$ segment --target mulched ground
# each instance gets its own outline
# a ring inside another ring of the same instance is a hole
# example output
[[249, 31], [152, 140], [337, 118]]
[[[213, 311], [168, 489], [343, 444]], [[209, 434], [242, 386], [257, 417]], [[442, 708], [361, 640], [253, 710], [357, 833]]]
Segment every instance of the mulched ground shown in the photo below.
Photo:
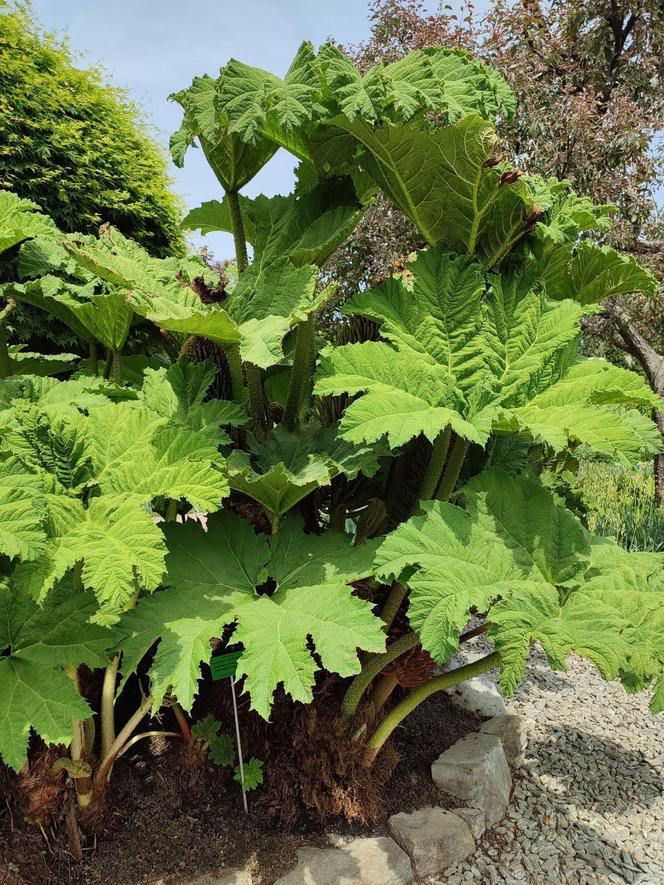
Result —
[[63, 832], [52, 826], [41, 829], [25, 822], [13, 796], [0, 796], [0, 885], [83, 885], [172, 885], [205, 873], [220, 874], [233, 867], [250, 869], [257, 885], [269, 885], [295, 865], [297, 848], [305, 843], [326, 845], [325, 833], [363, 835], [387, 833], [386, 821], [391, 814], [431, 804], [445, 805], [431, 782], [430, 766], [438, 755], [465, 734], [480, 727], [477, 719], [452, 707], [444, 694], [438, 693], [421, 705], [398, 732], [394, 744], [401, 758], [384, 790], [380, 821], [368, 826], [334, 817], [323, 822], [305, 816], [292, 828], [286, 829], [262, 808], [259, 798], [251, 802], [250, 815], [244, 816], [238, 786], [205, 764], [195, 778], [185, 774], [172, 743], [157, 757], [149, 747], [120, 760], [112, 781], [109, 809], [103, 830], [85, 849], [85, 860], [80, 864], [69, 853]]

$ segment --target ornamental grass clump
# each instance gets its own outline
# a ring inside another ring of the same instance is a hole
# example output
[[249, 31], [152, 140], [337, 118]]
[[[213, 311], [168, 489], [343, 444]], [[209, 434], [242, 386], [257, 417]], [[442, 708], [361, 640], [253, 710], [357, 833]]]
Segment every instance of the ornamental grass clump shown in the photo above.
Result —
[[[358, 721], [343, 730], [369, 770], [397, 725], [428, 696], [481, 672], [497, 668], [506, 694], [519, 686], [531, 644], [539, 641], [553, 667], [563, 667], [571, 651], [591, 659], [605, 679], [620, 678], [627, 691], [651, 690], [653, 712], [664, 710], [664, 561], [660, 555], [628, 552], [609, 539], [593, 537], [540, 478], [540, 469], [580, 447], [596, 458], [632, 464], [660, 449], [659, 433], [648, 415], [661, 404], [639, 375], [579, 354], [580, 321], [610, 291], [651, 293], [654, 279], [634, 261], [590, 239], [608, 227], [610, 207], [594, 205], [562, 182], [519, 170], [500, 154], [496, 127], [514, 111], [514, 97], [497, 73], [456, 50], [425, 49], [361, 75], [336, 47], [303, 44], [284, 79], [232, 60], [216, 78], [202, 77], [172, 97], [184, 108], [182, 125], [171, 141], [173, 157], [180, 165], [191, 147], [202, 149], [224, 193], [188, 213], [186, 228], [233, 233], [238, 277], [225, 287], [198, 258], [155, 258], [109, 225], [96, 237], [61, 234], [34, 204], [0, 193], [0, 242], [18, 253], [22, 282], [6, 287], [7, 308], [21, 299], [58, 316], [100, 356], [82, 362], [65, 353], [56, 364], [0, 342], [0, 551], [3, 555], [0, 628], [0, 755], [16, 771], [27, 765], [30, 736], [69, 748], [62, 758], [83, 806], [102, 795], [119, 752], [148, 732], [136, 731], [145, 716], [172, 707], [184, 740], [193, 740], [189, 716], [215, 647], [241, 649], [237, 673], [254, 711], [268, 721], [275, 700], [311, 703], [321, 668], [343, 680], [336, 716]], [[341, 305], [322, 268], [380, 191], [418, 226], [424, 244], [393, 276]], [[297, 187], [291, 195], [248, 199], [240, 191], [280, 148], [297, 158]], [[493, 651], [472, 664], [433, 675], [456, 652], [471, 617], [480, 614]], [[162, 344], [144, 357], [123, 355], [128, 329], [151, 325]], [[134, 713], [117, 722], [117, 698], [131, 680], [144, 691]], [[79, 690], [81, 667], [99, 671], [101, 701], [93, 707]]]

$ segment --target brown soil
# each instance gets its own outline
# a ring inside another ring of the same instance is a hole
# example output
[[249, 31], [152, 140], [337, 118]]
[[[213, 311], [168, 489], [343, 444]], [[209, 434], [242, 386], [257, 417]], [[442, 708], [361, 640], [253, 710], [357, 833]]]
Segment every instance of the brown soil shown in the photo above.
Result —
[[406, 721], [393, 742], [400, 759], [383, 790], [379, 819], [374, 824], [348, 823], [345, 818], [302, 816], [293, 827], [284, 827], [257, 794], [250, 794], [250, 814], [244, 816], [238, 784], [206, 763], [194, 772], [182, 764], [181, 751], [174, 742], [165, 747], [153, 744], [121, 759], [113, 776], [105, 824], [96, 840], [90, 839], [82, 862], [77, 862], [69, 853], [63, 825], [54, 823], [42, 829], [23, 820], [19, 805], [0, 779], [0, 885], [157, 885], [173, 885], [206, 873], [220, 875], [229, 868], [248, 868], [259, 885], [269, 885], [294, 866], [297, 848], [305, 843], [326, 845], [326, 832], [359, 835], [387, 833], [386, 821], [391, 814], [431, 804], [446, 805], [446, 797], [439, 795], [431, 782], [430, 765], [439, 754], [466, 733], [478, 728], [478, 720], [454, 708], [441, 692], [428, 699]]

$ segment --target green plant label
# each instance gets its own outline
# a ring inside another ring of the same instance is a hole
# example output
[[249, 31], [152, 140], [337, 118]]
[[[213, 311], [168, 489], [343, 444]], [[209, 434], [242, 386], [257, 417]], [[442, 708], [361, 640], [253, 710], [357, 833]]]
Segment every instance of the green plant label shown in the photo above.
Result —
[[237, 663], [243, 651], [236, 651], [221, 655], [213, 656], [210, 663], [213, 680], [217, 681], [225, 678], [234, 677], [237, 669]]

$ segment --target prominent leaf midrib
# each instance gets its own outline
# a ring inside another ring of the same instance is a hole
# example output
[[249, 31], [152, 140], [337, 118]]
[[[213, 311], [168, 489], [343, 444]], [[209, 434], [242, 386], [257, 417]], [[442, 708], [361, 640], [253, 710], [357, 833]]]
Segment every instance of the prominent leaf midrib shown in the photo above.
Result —
[[523, 218], [518, 218], [516, 222], [512, 224], [508, 231], [503, 243], [492, 253], [488, 254], [482, 263], [487, 270], [495, 266], [510, 251], [516, 240], [519, 230], [523, 228]]
[[[417, 219], [417, 225], [427, 241], [432, 244], [436, 241], [432, 231], [427, 228], [421, 218], [417, 207], [413, 201], [406, 181], [401, 175], [395, 165], [392, 164], [389, 158], [389, 154], [385, 153], [382, 143], [378, 139], [369, 143], [364, 133], [358, 135], [357, 131], [347, 130], [360, 139], [367, 148], [380, 157], [380, 161], [391, 173], [398, 183], [402, 195], [410, 209], [413, 219]], [[433, 181], [429, 186], [433, 189]]]
[[[505, 366], [502, 372], [498, 377], [500, 382], [503, 382], [509, 373], [513, 371], [514, 367], [522, 363], [526, 364], [524, 367], [527, 371], [531, 362], [527, 360], [537, 348], [541, 348], [544, 343], [540, 338], [542, 322], [546, 316], [546, 312], [538, 308], [538, 313], [537, 326], [532, 339], [525, 349], [518, 352], [518, 354], [512, 362], [510, 361], [508, 344], [509, 338], [505, 343]], [[565, 337], [565, 341], [559, 344], [554, 351], [545, 351], [546, 361], [542, 364], [539, 360], [536, 368], [536, 372], [541, 372], [544, 366], [548, 365], [550, 359], [572, 340], [576, 336], [576, 332]], [[533, 373], [529, 371], [528, 375], [529, 379]], [[519, 380], [516, 376], [514, 380]]]
[[[476, 246], [480, 223], [486, 212], [494, 200], [499, 190], [495, 189], [491, 197], [484, 205], [481, 212], [478, 205], [478, 197], [480, 188], [484, 173], [484, 167], [481, 163], [475, 177], [474, 181], [468, 182], [471, 186], [473, 212], [467, 249], [469, 253], [474, 253]], [[467, 143], [468, 132], [464, 132], [464, 149], [467, 157], [468, 156]]]

